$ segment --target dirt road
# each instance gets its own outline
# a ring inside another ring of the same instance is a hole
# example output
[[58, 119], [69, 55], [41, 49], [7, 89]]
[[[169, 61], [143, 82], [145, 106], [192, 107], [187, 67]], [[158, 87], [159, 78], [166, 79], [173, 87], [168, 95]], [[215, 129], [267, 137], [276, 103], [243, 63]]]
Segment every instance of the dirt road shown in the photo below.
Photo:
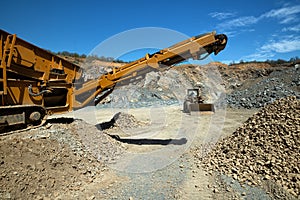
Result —
[[[100, 192], [98, 197], [102, 199], [197, 199], [223, 199], [225, 194], [229, 198], [240, 197], [233, 190], [221, 184], [214, 175], [205, 172], [194, 158], [195, 152], [199, 152], [200, 147], [205, 153], [205, 144], [215, 142], [220, 138], [231, 133], [244, 121], [256, 111], [254, 110], [225, 110], [217, 111], [215, 114], [207, 113], [199, 115], [199, 113], [185, 114], [181, 112], [181, 106], [167, 106], [169, 107], [145, 108], [140, 108], [121, 111], [131, 114], [144, 125], [139, 127], [131, 128], [112, 128], [104, 131], [111, 135], [119, 135], [119, 140], [126, 149], [121, 157], [108, 165], [116, 174], [117, 177], [121, 177], [122, 181], [117, 181], [113, 186], [108, 189], [99, 189]], [[83, 119], [94, 125], [110, 121], [116, 111], [112, 109], [101, 109], [101, 115], [97, 110], [89, 109], [79, 111], [72, 116]]]

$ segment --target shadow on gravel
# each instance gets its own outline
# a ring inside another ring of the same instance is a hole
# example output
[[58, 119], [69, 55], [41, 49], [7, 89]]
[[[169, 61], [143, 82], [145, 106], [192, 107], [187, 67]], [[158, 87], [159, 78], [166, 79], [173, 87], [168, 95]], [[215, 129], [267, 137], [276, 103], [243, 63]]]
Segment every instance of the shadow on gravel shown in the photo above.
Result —
[[101, 131], [112, 128], [113, 127], [115, 123], [115, 119], [113, 117], [110, 121], [101, 123], [96, 125], [96, 128]]
[[108, 135], [111, 137], [123, 143], [139, 145], [183, 145], [187, 143], [187, 139], [186, 138], [176, 139], [136, 139], [120, 138], [119, 136], [115, 135]]
[[61, 118], [57, 118], [47, 119], [46, 123], [57, 124], [72, 124], [70, 123], [74, 122], [74, 118], [73, 118], [59, 117]]

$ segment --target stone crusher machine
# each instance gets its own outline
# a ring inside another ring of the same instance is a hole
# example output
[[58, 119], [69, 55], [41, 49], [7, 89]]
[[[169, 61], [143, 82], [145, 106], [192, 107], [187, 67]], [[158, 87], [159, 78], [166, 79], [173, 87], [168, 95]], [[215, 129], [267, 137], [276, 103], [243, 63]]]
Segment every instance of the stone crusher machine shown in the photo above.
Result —
[[61, 113], [81, 108], [87, 105], [96, 105], [111, 93], [115, 87], [125, 85], [135, 80], [143, 77], [147, 73], [154, 70], [162, 70], [167, 69], [182, 61], [190, 58], [197, 59], [202, 59], [212, 53], [217, 54], [226, 47], [227, 39], [226, 35], [222, 34], [217, 35], [215, 32], [208, 33], [191, 38], [159, 51], [151, 55], [147, 54], [142, 58], [117, 68], [114, 68], [109, 72], [102, 75], [97, 79], [83, 82], [82, 73], [82, 68], [17, 37], [16, 34], [10, 34], [0, 29], [0, 129], [0, 133], [8, 132], [14, 130], [21, 129], [25, 129], [41, 125], [45, 122], [46, 116], [55, 113]]

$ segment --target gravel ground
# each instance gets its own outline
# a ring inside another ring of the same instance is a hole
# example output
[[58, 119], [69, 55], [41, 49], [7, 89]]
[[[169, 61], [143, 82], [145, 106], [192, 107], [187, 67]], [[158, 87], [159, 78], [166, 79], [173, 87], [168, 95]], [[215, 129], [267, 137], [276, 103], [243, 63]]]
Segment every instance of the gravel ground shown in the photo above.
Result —
[[[122, 152], [122, 145], [108, 136], [102, 133], [94, 126], [88, 124], [80, 120], [74, 120], [67, 117], [48, 120], [47, 125], [42, 127], [23, 132], [1, 137], [0, 144], [1, 159], [0, 180], [1, 189], [0, 194], [0, 199], [88, 199], [92, 198], [97, 191], [100, 182], [106, 186], [111, 184], [111, 181], [107, 181], [107, 177], [114, 180], [105, 163], [113, 161]], [[97, 151], [91, 150], [89, 144], [94, 144], [86, 139], [92, 139], [94, 143], [98, 143]]]

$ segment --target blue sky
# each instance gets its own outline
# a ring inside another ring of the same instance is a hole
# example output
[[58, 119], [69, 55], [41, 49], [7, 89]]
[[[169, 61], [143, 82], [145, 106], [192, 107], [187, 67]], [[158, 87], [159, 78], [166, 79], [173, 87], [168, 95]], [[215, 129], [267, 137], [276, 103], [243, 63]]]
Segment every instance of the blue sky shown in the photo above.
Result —
[[[215, 30], [219, 33], [225, 33], [230, 37], [226, 49], [212, 59], [220, 61], [228, 62], [244, 60], [289, 59], [296, 56], [300, 56], [300, 0], [284, 0], [220, 1], [201, 1], [197, 0], [165, 1], [154, 0], [150, 1], [135, 0], [119, 1], [114, 0], [100, 1], [86, 1], [54, 0], [49, 1], [31, 0], [25, 1], [18, 0], [14, 1], [5, 1], [1, 2], [0, 28], [14, 34], [41, 47], [56, 52], [65, 51], [88, 54], [100, 43], [116, 34], [132, 29], [144, 27], [160, 27], [177, 31], [188, 36], [192, 36]], [[150, 42], [155, 39], [149, 38]]]

